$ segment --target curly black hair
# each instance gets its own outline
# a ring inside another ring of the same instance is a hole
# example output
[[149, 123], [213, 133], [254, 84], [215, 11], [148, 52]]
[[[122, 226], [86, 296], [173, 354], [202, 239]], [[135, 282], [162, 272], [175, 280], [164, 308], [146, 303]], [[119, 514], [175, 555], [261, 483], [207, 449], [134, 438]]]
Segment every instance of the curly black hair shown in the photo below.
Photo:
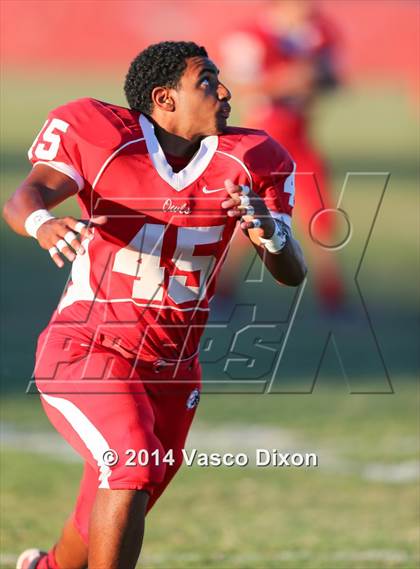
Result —
[[125, 81], [124, 90], [130, 108], [146, 114], [151, 114], [153, 106], [151, 95], [152, 91], [155, 87], [162, 86], [176, 88], [187, 65], [187, 58], [200, 56], [204, 58], [208, 56], [206, 49], [192, 42], [175, 41], [168, 41], [151, 45], [141, 52], [137, 56], [131, 63]]

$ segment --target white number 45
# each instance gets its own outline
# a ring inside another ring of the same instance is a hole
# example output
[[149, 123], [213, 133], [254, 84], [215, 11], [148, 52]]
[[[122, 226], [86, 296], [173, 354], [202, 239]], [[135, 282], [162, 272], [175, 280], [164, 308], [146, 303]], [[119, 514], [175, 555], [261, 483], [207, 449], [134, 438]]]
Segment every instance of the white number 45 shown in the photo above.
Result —
[[[206, 292], [206, 283], [212, 273], [217, 259], [212, 255], [197, 255], [194, 248], [198, 245], [216, 245], [221, 240], [224, 225], [207, 227], [178, 227], [177, 232], [177, 243], [175, 252], [172, 260], [176, 268], [185, 274], [178, 274], [168, 275], [167, 294], [177, 304], [202, 299]], [[162, 301], [164, 297], [163, 285], [165, 281], [165, 269], [161, 265], [161, 258], [165, 233], [165, 226], [160, 224], [145, 224], [134, 237], [128, 246], [118, 251], [115, 256], [113, 270], [114, 271], [135, 277], [132, 290], [132, 298], [157, 301]], [[199, 282], [194, 285], [187, 284], [187, 273], [199, 275]]]
[[[40, 160], [53, 160], [56, 156], [58, 152], [61, 140], [60, 134], [57, 132], [65, 133], [69, 127], [69, 123], [57, 118], [53, 118], [45, 123], [30, 149], [28, 153], [29, 159], [33, 159], [33, 155]], [[46, 129], [45, 127], [49, 121], [49, 123]]]

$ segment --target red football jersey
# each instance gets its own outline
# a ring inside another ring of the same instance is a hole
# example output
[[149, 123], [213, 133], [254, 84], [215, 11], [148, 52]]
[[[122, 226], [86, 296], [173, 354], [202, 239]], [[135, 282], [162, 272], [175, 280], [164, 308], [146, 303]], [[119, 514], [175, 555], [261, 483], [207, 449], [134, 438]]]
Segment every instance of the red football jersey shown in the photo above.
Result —
[[283, 69], [285, 77], [289, 72], [291, 63], [302, 61], [311, 62], [321, 72], [324, 67], [334, 65], [335, 53], [338, 41], [337, 32], [329, 21], [317, 10], [313, 9], [304, 21], [296, 28], [284, 30], [277, 29], [275, 21], [271, 19], [269, 14], [263, 14], [251, 24], [233, 32], [225, 37], [221, 45], [225, 73], [235, 81], [240, 84], [254, 83], [271, 71]]
[[61, 327], [84, 342], [94, 342], [98, 334], [112, 336], [126, 349], [146, 360], [185, 358], [195, 353], [208, 316], [209, 302], [214, 293], [216, 276], [223, 262], [237, 221], [228, 217], [220, 204], [227, 196], [224, 186], [224, 179], [248, 185], [262, 196], [272, 214], [290, 223], [294, 194], [294, 165], [287, 152], [263, 131], [228, 127], [223, 134], [204, 138], [198, 151], [185, 168], [176, 173], [171, 168], [157, 140], [152, 123], [138, 112], [91, 99], [81, 99], [52, 111], [28, 154], [33, 164], [47, 164], [74, 179], [79, 188], [78, 199], [84, 219], [96, 215], [107, 215], [107, 225], [94, 228], [94, 239], [83, 242], [87, 253], [77, 256], [72, 267], [71, 278], [50, 324]]

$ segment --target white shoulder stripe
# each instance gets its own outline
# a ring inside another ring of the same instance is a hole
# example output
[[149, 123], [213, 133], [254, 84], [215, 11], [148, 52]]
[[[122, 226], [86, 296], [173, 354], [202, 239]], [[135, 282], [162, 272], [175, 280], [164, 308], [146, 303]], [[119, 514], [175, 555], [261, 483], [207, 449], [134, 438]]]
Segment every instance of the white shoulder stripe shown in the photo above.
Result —
[[240, 159], [233, 155], [223, 151], [217, 150], [216, 149], [216, 153], [222, 154], [228, 157], [229, 157], [239, 163], [245, 171], [249, 180], [250, 184], [250, 188], [252, 191], [253, 187], [253, 183], [251, 174], [248, 168], [247, 167]]
[[101, 167], [93, 182], [92, 187], [94, 189], [105, 170], [113, 159], [125, 148], [130, 145], [145, 140], [144, 137], [142, 138], [136, 139], [129, 141], [118, 148], [110, 155]]
[[[222, 154], [231, 158], [240, 164], [245, 171], [247, 175], [250, 182], [250, 189], [253, 190], [253, 185], [251, 173], [247, 167], [240, 159], [233, 155], [223, 151], [217, 150], [216, 153]], [[280, 213], [273, 210], [269, 210], [272, 217], [283, 220], [291, 228], [291, 216], [285, 213]], [[293, 171], [287, 179], [288, 181], [290, 178], [290, 185], [293, 189], [293, 183], [294, 173], [296, 169], [296, 165], [294, 162], [294, 167]], [[288, 193], [291, 193], [293, 198], [292, 190], [289, 190]]]

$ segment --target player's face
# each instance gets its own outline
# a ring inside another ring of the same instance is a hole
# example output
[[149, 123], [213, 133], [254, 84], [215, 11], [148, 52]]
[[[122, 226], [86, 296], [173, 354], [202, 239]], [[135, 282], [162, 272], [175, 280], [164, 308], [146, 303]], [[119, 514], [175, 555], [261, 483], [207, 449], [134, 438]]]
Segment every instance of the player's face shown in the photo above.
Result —
[[183, 131], [187, 133], [190, 139], [199, 136], [206, 136], [216, 134], [222, 131], [226, 126], [230, 111], [229, 101], [231, 97], [230, 91], [219, 81], [217, 68], [210, 59], [203, 57], [194, 57], [187, 60], [187, 66], [177, 90], [177, 98], [176, 111]]

